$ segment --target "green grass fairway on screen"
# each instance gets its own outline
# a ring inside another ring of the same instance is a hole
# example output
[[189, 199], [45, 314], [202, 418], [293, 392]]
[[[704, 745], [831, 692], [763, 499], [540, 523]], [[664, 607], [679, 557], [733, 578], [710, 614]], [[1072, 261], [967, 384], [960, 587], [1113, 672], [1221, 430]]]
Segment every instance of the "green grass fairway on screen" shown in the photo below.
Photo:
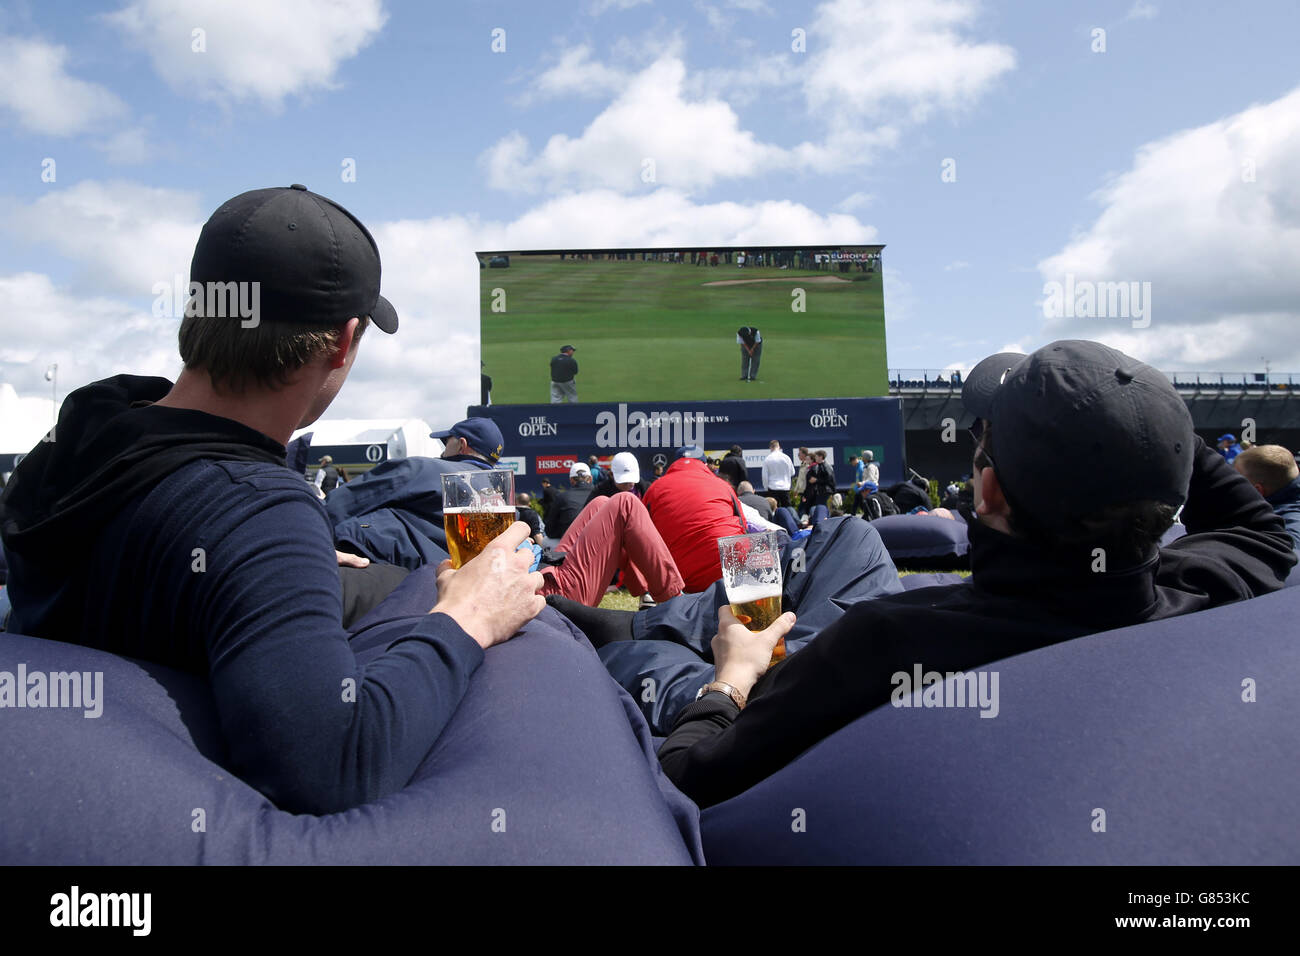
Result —
[[[880, 396], [888, 394], [881, 270], [869, 272], [767, 267], [699, 266], [684, 263], [614, 259], [560, 260], [558, 255], [532, 256], [510, 254], [508, 268], [481, 268], [481, 350], [486, 372], [493, 380], [493, 404], [533, 404], [550, 402], [550, 361], [564, 344], [573, 344], [579, 369], [576, 381], [579, 402], [630, 402]], [[740, 326], [758, 327], [763, 345], [756, 382], [741, 381], [741, 348], [735, 336]], [[804, 312], [792, 311], [794, 289], [804, 289]]]

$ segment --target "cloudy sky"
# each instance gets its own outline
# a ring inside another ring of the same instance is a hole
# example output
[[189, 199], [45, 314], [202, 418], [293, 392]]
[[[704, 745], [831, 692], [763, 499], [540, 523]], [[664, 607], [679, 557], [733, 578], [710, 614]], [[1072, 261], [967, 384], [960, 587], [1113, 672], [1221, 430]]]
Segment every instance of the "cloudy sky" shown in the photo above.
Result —
[[[7, 1], [0, 9], [0, 445], [0, 452], [26, 450], [50, 424], [49, 366], [57, 362], [59, 393], [119, 371], [176, 376], [175, 320], [152, 315], [153, 286], [185, 274], [200, 225], [223, 200], [250, 188], [299, 182], [344, 204], [373, 229], [384, 261], [384, 289], [404, 319], [398, 337], [371, 336], [330, 416], [456, 419], [477, 397], [477, 248], [883, 242], [889, 366], [907, 368], [966, 367], [1007, 345], [1028, 350], [1062, 336], [1102, 339], [1164, 369], [1300, 371], [1300, 6], [1289, 0], [1242, 5], [1138, 0], [1056, 3], [955, 0], [604, 0], [432, 3], [403, 0], [133, 0], [108, 3]], [[1050, 316], [1049, 284], [1138, 283], [1145, 315]]]

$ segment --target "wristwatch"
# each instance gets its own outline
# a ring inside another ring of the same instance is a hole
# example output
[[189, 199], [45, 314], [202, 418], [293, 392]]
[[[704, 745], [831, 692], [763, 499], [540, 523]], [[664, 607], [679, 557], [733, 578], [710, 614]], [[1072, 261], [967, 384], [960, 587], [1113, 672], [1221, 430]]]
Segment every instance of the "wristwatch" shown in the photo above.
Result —
[[697, 701], [710, 692], [717, 691], [728, 695], [739, 709], [743, 710], [746, 705], [746, 699], [734, 685], [719, 681], [715, 681], [702, 686], [695, 697]]

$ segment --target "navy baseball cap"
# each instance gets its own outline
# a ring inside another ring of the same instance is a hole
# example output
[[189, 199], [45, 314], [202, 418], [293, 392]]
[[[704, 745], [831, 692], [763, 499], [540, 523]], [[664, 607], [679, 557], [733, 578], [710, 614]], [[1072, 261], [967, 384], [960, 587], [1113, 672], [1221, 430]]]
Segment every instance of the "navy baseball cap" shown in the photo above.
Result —
[[444, 440], [450, 437], [462, 438], [476, 451], [492, 462], [497, 462], [503, 451], [503, 435], [492, 419], [477, 417], [467, 419], [457, 423], [447, 430], [431, 432], [430, 437]]
[[675, 460], [685, 458], [695, 459], [703, 461], [707, 460], [705, 453], [699, 446], [693, 445], [678, 447], [675, 452]]
[[1226, 433], [1216, 438], [1216, 443], [1225, 441], [1236, 442], [1236, 438], [1234, 434], [1230, 433]]
[[246, 191], [222, 204], [203, 227], [191, 262], [190, 281], [199, 283], [258, 282], [260, 319], [336, 326], [353, 317], [369, 317], [380, 330], [392, 334], [398, 329], [398, 316], [392, 305], [380, 294], [381, 263], [376, 243], [366, 227], [343, 207], [298, 185]]
[[[1027, 355], [1001, 352], [978, 363], [963, 383], [962, 403], [969, 412], [992, 423], [992, 446], [988, 451], [1008, 498], [1042, 526], [1056, 531], [1069, 522], [1111, 505], [1149, 499], [1180, 507], [1186, 500], [1192, 468], [1195, 437], [1191, 416], [1183, 400], [1163, 373], [1119, 351], [1089, 340], [1060, 340]], [[1089, 482], [1075, 479], [1094, 473], [1102, 460], [1107, 474]]]

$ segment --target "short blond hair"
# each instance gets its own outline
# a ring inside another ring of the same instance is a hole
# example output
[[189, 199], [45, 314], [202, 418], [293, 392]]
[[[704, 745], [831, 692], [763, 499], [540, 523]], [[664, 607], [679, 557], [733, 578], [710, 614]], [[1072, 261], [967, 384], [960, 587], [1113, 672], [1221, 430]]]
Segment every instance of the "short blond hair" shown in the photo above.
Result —
[[1249, 482], [1262, 486], [1265, 497], [1273, 494], [1300, 476], [1300, 470], [1291, 451], [1280, 445], [1255, 445], [1239, 454], [1234, 460], [1234, 466]]

